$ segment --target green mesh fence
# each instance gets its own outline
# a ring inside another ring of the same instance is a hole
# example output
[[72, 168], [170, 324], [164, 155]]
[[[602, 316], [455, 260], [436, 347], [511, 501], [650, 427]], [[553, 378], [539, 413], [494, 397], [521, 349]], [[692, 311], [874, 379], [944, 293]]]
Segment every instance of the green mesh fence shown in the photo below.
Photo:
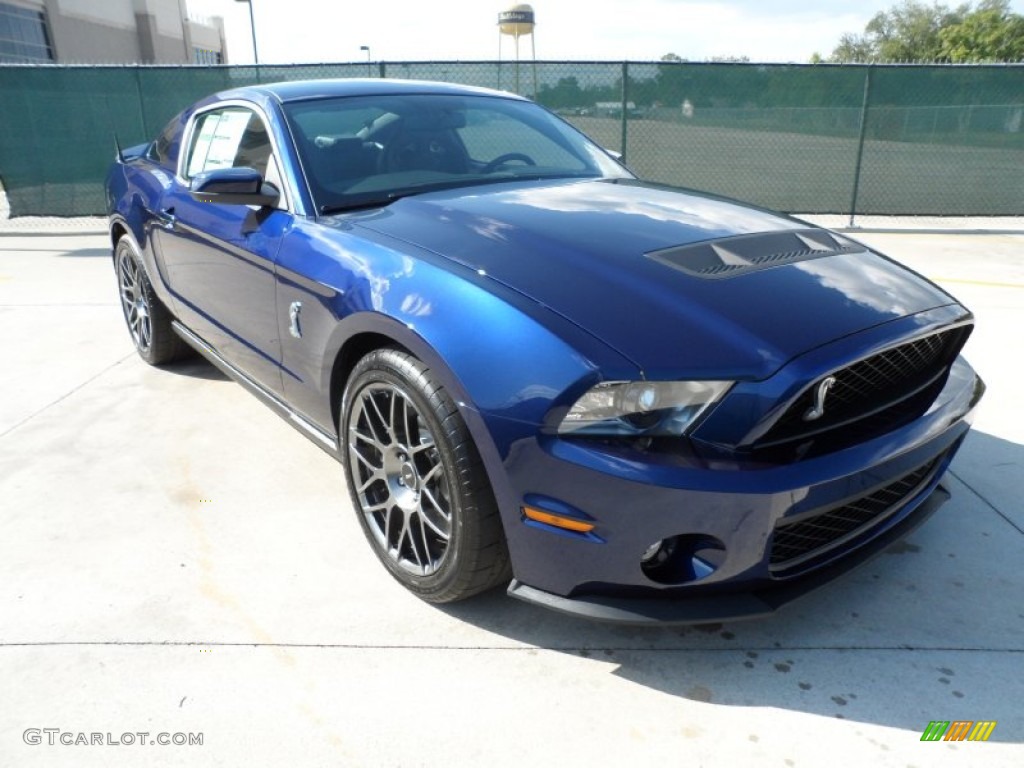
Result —
[[103, 178], [113, 155], [114, 132], [125, 146], [151, 139], [176, 112], [207, 94], [244, 84], [330, 77], [379, 77], [439, 80], [518, 91], [553, 109], [607, 148], [618, 150], [640, 177], [730, 196], [780, 210], [808, 213], [931, 215], [1023, 215], [1024, 207], [1024, 66], [882, 66], [576, 62], [379, 62], [369, 63], [243, 67], [81, 67], [0, 65], [0, 175], [13, 216], [103, 214]]

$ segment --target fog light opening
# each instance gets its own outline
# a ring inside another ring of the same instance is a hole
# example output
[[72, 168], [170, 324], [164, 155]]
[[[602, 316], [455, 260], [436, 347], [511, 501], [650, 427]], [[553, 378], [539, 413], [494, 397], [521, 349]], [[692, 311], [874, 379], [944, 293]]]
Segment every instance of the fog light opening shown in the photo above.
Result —
[[682, 584], [706, 578], [715, 572], [725, 560], [725, 545], [713, 536], [686, 534], [669, 537], [651, 545], [642, 553], [640, 560], [641, 569], [647, 578], [661, 584]]

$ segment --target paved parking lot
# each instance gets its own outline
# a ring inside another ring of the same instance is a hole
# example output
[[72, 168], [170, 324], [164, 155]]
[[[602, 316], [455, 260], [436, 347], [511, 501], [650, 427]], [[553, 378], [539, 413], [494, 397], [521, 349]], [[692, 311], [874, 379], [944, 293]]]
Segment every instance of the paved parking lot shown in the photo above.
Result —
[[[158, 371], [138, 360], [123, 327], [106, 240], [101, 234], [0, 235], [0, 765], [491, 766], [717, 765], [738, 766], [1019, 766], [1024, 764], [1024, 401], [1020, 398], [1024, 323], [1024, 234], [862, 234], [862, 239], [941, 282], [976, 312], [979, 324], [966, 352], [990, 386], [972, 434], [947, 479], [954, 498], [916, 534], [860, 569], [764, 621], [685, 628], [637, 629], [586, 623], [519, 603], [498, 592], [448, 609], [422, 604], [386, 576], [363, 539], [336, 463], [245, 391], [199, 360]], [[930, 720], [998, 720], [989, 743], [923, 743], [919, 737]], [[49, 745], [45, 729], [118, 741], [122, 744]], [[203, 745], [149, 745], [160, 734], [202, 734]]]

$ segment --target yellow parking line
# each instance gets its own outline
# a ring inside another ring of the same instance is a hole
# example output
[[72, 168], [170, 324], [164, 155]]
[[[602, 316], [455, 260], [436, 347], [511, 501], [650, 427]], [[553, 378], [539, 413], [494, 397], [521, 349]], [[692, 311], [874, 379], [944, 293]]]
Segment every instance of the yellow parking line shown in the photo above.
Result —
[[964, 284], [988, 287], [1024, 289], [1024, 284], [1010, 283], [991, 281], [985, 281], [966, 279], [952, 278], [933, 276], [929, 278], [936, 282], [944, 282]]

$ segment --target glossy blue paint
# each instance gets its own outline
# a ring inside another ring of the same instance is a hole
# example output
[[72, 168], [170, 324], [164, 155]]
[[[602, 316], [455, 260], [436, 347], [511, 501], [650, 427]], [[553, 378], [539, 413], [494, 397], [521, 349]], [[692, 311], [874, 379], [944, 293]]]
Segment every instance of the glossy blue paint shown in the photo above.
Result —
[[[500, 509], [517, 581], [539, 593], [570, 599], [596, 595], [667, 597], [755, 591], [786, 580], [769, 571], [769, 547], [776, 523], [860, 496], [932, 460], [938, 467], [894, 515], [811, 564], [816, 569], [864, 555], [918, 515], [963, 438], [984, 386], [962, 358], [953, 363], [930, 407], [916, 419], [838, 449], [815, 452], [809, 443], [784, 462], [746, 449], [803, 390], [833, 370], [908, 340], [973, 322], [969, 312], [938, 287], [866, 248], [785, 263], [722, 279], [704, 279], [649, 257], [653, 251], [762, 233], [809, 231], [804, 222], [716, 197], [658, 187], [629, 179], [510, 180], [419, 194], [364, 210], [318, 216], [283, 103], [347, 96], [422, 94], [519, 98], [455, 85], [359, 80], [262, 85], [217, 93], [177, 116], [163, 137], [162, 153], [141, 152], [113, 165], [107, 180], [111, 226], [134, 243], [159, 297], [188, 328], [303, 418], [332, 436], [351, 351], [370, 337], [403, 347], [425, 362], [456, 401], [479, 451]], [[195, 201], [178, 171], [184, 132], [195, 114], [218, 104], [247, 105], [265, 117], [277, 151], [283, 202], [279, 210]], [[598, 382], [642, 379], [723, 379], [737, 382], [686, 438], [664, 444], [559, 437], [556, 427], [575, 400]], [[722, 562], [702, 566], [694, 583], [655, 583], [642, 572], [639, 556], [654, 542], [675, 535], [715, 539], [725, 546]], [[523, 519], [524, 502], [595, 521], [594, 534], [579, 536]], [[301, 338], [289, 333], [290, 307], [300, 305]]]
[[194, 200], [185, 186], [175, 184], [160, 197], [158, 219], [166, 223], [155, 228], [155, 252], [174, 300], [174, 306], [180, 319], [220, 352], [227, 360], [276, 394], [282, 391], [280, 341], [276, 307], [277, 282], [274, 263], [282, 241], [292, 227], [293, 217], [289, 212], [269, 209], [254, 210], [248, 206], [206, 203]]
[[[604, 370], [619, 376], [636, 376], [640, 372], [614, 352], [544, 308], [445, 259], [361, 229], [358, 215], [315, 223], [301, 222], [284, 243], [278, 263], [278, 318], [285, 317], [281, 310], [295, 300], [303, 302], [304, 334], [300, 341], [281, 332], [286, 393], [299, 410], [324, 427], [331, 428], [328, 360], [334, 360], [346, 340], [362, 332], [385, 335], [422, 356], [431, 350], [437, 364], [452, 372], [453, 388], [470, 407], [534, 426], [543, 420], [553, 399], [596, 382]], [[487, 327], [488, 344], [481, 344], [478, 330]], [[549, 361], [538, 367], [536, 360]]]
[[869, 251], [783, 265], [735, 279], [709, 280], [690, 276], [644, 256], [663, 248], [757, 232], [807, 228], [805, 224], [754, 208], [642, 184], [590, 181], [532, 182], [482, 189], [470, 196], [458, 190], [431, 193], [399, 201], [362, 225], [445, 255], [522, 292], [588, 330], [636, 362], [648, 378], [763, 379], [793, 357], [828, 341], [913, 313], [952, 303], [953, 299], [933, 285]]

